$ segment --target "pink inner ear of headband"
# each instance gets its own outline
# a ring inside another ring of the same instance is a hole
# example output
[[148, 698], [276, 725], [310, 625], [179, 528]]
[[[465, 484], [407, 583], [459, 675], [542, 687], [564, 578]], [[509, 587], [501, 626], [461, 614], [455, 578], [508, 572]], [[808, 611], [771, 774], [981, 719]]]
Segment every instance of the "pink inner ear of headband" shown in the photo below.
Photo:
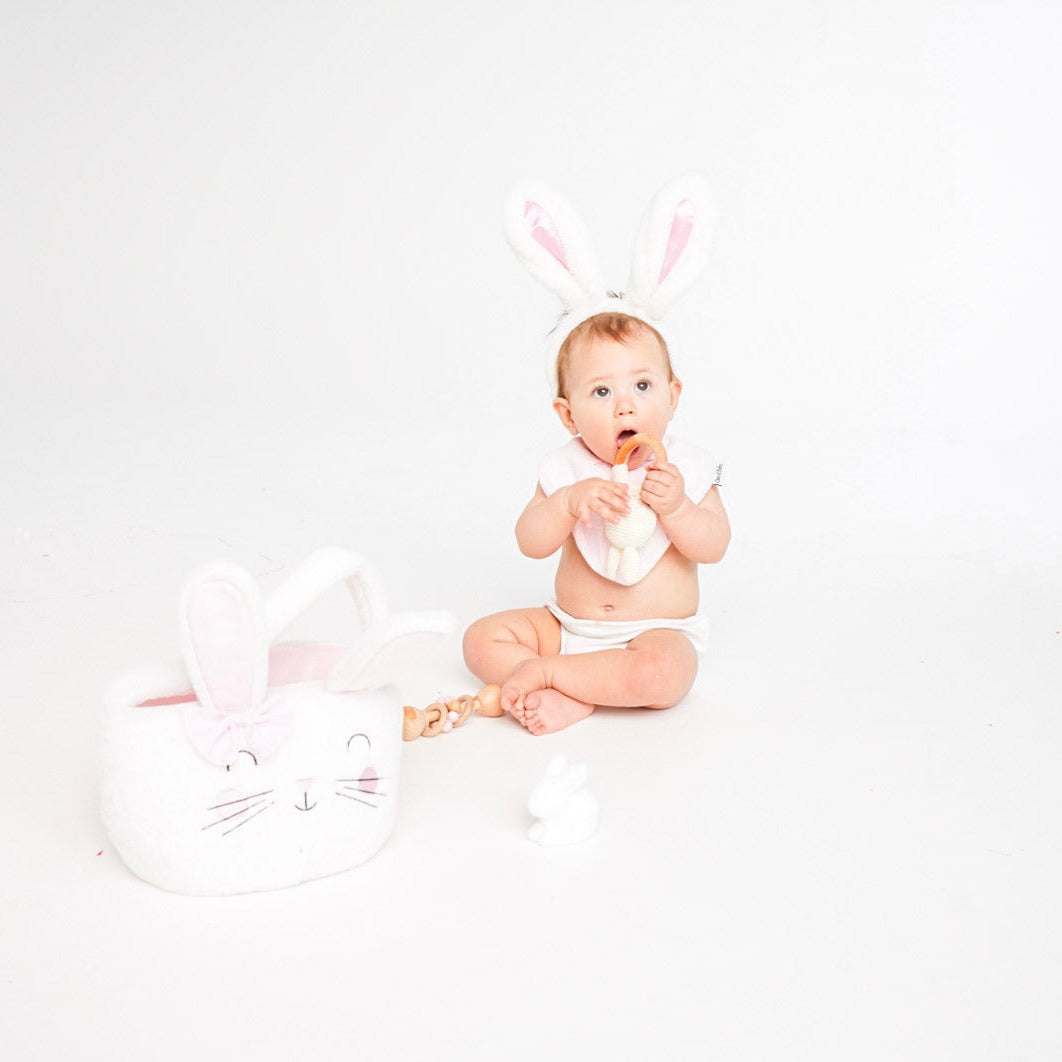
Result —
[[663, 283], [686, 248], [692, 231], [694, 215], [694, 206], [690, 200], [682, 200], [677, 204], [669, 235], [668, 243], [660, 273], [658, 283]]
[[[286, 644], [272, 648], [269, 655], [269, 668], [268, 683], [270, 687], [288, 685], [305, 681], [318, 680], [329, 674], [347, 650], [344, 646], [324, 644]], [[136, 707], [152, 707], [191, 703], [196, 700], [195, 693], [189, 692], [140, 702]]]
[[538, 204], [528, 200], [525, 205], [524, 215], [531, 237], [549, 253], [569, 272], [571, 271], [566, 258], [566, 252], [553, 223], [546, 211]]

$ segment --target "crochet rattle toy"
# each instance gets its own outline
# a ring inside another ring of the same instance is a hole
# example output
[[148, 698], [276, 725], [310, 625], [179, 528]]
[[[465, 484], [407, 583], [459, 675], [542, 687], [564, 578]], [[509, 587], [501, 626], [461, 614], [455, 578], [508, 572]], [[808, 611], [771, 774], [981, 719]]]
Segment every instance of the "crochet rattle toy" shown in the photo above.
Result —
[[[631, 511], [614, 524], [606, 524], [606, 536], [610, 544], [606, 565], [606, 576], [627, 585], [637, 582], [640, 576], [640, 561], [638, 551], [650, 539], [656, 526], [657, 518], [655, 512], [640, 499], [640, 492], [638, 497], [631, 497]], [[627, 463], [632, 453], [640, 446], [651, 448], [658, 463], [667, 463], [667, 454], [661, 442], [651, 435], [640, 433], [629, 437], [618, 450], [612, 469], [613, 482], [629, 484], [629, 469]]]
[[403, 708], [403, 741], [410, 741], [420, 736], [434, 737], [441, 733], [446, 733], [463, 724], [471, 714], [476, 713], [486, 717], [498, 717], [504, 714], [500, 704], [500, 688], [496, 685], [486, 685], [474, 696], [465, 695], [451, 700], [440, 699], [424, 709], [407, 706]]

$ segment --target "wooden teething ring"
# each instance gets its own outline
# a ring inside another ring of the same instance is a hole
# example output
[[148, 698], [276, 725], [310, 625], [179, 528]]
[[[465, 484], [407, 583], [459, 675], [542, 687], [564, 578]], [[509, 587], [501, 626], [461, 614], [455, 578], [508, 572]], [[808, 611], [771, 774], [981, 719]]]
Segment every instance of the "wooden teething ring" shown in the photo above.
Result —
[[432, 737], [436, 736], [442, 732], [448, 720], [448, 706], [441, 703], [437, 703], [430, 706], [426, 709], [427, 717], [427, 726], [423, 732], [423, 736]]
[[438, 701], [424, 709], [408, 706], [403, 709], [403, 740], [410, 741], [419, 736], [433, 737], [443, 732], [449, 719], [449, 713], [454, 712], [458, 717], [452, 721], [452, 729], [461, 726], [473, 713], [488, 717], [497, 717], [504, 714], [500, 701], [500, 688], [496, 685], [486, 685], [474, 696], [465, 695], [448, 701]]
[[662, 442], [651, 435], [643, 433], [638, 433], [627, 439], [619, 449], [612, 465], [617, 466], [626, 464], [633, 451], [641, 445], [651, 449], [658, 462], [662, 464], [667, 463], [667, 454]]

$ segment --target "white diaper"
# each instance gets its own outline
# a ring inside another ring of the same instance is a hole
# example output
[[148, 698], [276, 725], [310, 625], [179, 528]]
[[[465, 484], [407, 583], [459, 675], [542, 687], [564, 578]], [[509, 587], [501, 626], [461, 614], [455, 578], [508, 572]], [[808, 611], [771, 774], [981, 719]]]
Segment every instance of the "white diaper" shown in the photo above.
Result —
[[707, 639], [710, 625], [707, 617], [699, 614], [683, 619], [650, 619], [619, 621], [599, 621], [576, 618], [566, 613], [554, 602], [548, 602], [545, 607], [557, 618], [561, 625], [561, 654], [577, 654], [610, 649], [625, 649], [633, 639], [647, 631], [665, 629], [681, 631], [688, 638], [699, 654], [707, 649]]

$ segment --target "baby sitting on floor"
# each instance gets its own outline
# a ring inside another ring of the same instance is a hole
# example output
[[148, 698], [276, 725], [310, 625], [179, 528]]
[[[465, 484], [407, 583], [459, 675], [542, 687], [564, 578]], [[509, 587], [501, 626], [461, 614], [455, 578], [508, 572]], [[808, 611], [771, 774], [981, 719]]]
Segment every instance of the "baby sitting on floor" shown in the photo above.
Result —
[[[666, 708], [677, 704], [692, 687], [707, 632], [707, 620], [699, 614], [698, 564], [719, 562], [728, 547], [731, 529], [719, 495], [720, 469], [708, 453], [666, 434], [682, 389], [659, 328], [659, 316], [694, 279], [704, 265], [709, 208], [702, 182], [689, 176], [665, 187], [651, 204], [638, 239], [629, 296], [604, 292], [587, 239], [568, 205], [546, 189], [518, 189], [510, 198], [507, 214], [508, 237], [532, 273], [560, 295], [568, 311], [553, 334], [549, 354], [556, 413], [574, 439], [544, 459], [535, 493], [516, 523], [516, 538], [523, 554], [541, 559], [561, 550], [553, 602], [543, 607], [502, 612], [477, 621], [464, 634], [466, 665], [481, 681], [502, 686], [501, 705], [536, 736], [556, 731], [590, 715], [597, 706]], [[628, 514], [639, 489], [641, 501], [656, 514], [657, 528], [639, 550], [634, 576], [609, 566], [606, 529]], [[622, 443], [636, 433], [662, 439], [669, 460], [661, 461], [641, 445], [628, 458], [630, 486], [613, 480], [611, 471]]]

